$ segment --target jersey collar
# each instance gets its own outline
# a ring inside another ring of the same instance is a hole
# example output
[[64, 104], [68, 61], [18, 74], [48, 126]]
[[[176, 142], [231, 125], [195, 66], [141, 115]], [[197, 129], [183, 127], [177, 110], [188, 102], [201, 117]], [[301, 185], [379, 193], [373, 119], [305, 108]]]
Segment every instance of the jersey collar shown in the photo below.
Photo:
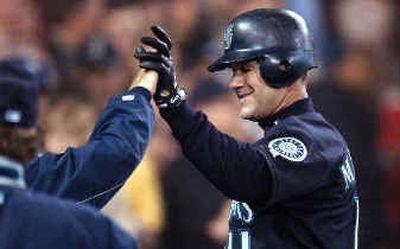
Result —
[[24, 178], [24, 174], [23, 167], [22, 165], [6, 157], [0, 155], [0, 186], [8, 186], [21, 188], [25, 188], [26, 186]]
[[259, 125], [264, 128], [267, 128], [272, 126], [275, 125], [277, 120], [285, 118], [285, 117], [298, 115], [307, 112], [315, 112], [312, 101], [310, 98], [305, 98], [295, 102], [287, 107], [283, 109], [263, 120], [259, 121]]

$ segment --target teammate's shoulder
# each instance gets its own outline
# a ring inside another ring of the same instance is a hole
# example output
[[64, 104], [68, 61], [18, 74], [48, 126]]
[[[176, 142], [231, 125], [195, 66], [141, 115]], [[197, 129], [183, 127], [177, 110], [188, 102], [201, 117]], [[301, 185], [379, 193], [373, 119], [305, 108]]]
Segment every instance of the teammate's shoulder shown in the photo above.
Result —
[[51, 196], [45, 194], [34, 192], [27, 190], [20, 190], [13, 193], [13, 197], [14, 205], [18, 207], [29, 207], [29, 211], [27, 213], [33, 214], [40, 216], [45, 216], [50, 219], [52, 217], [58, 217], [57, 220], [65, 220], [65, 222], [72, 222], [83, 216], [90, 217], [88, 218], [93, 220], [98, 219], [102, 219], [101, 213], [97, 210], [89, 206], [85, 205], [79, 205], [69, 200]]
[[83, 205], [79, 205], [67, 200], [45, 195], [27, 190], [17, 189], [13, 189], [7, 193], [7, 199], [4, 206], [7, 210], [10, 217], [17, 217], [17, 219], [11, 218], [13, 231], [19, 231], [19, 234], [28, 235], [36, 239], [31, 241], [33, 248], [75, 248], [79, 247], [90, 248], [104, 248], [103, 245], [108, 245], [111, 239], [122, 244], [131, 245], [130, 247], [120, 247], [123, 248], [135, 248], [135, 242], [128, 236], [116, 228], [109, 219], [108, 219], [97, 210]]

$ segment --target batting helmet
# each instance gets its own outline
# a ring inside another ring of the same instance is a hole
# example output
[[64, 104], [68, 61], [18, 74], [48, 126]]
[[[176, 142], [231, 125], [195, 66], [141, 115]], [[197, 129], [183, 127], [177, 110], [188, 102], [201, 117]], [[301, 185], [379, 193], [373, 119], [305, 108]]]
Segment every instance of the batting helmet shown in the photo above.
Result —
[[304, 19], [298, 14], [292, 11], [283, 9], [256, 9], [242, 14], [234, 18], [227, 27], [224, 34], [224, 55], [207, 68], [211, 72], [218, 71], [230, 66], [234, 63], [258, 59], [260, 63], [260, 70], [262, 78], [271, 86], [275, 88], [286, 87], [302, 76], [309, 70], [316, 67], [314, 63], [312, 43], [308, 28]]

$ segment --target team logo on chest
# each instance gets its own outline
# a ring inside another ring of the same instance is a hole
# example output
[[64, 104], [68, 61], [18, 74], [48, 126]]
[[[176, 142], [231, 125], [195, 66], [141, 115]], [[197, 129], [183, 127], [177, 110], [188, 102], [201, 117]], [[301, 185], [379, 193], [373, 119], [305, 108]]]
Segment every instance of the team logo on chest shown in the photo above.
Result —
[[280, 156], [290, 161], [299, 162], [303, 161], [306, 157], [308, 152], [306, 147], [303, 142], [296, 138], [292, 137], [282, 137], [271, 140], [268, 145], [270, 152], [274, 158], [278, 156]]

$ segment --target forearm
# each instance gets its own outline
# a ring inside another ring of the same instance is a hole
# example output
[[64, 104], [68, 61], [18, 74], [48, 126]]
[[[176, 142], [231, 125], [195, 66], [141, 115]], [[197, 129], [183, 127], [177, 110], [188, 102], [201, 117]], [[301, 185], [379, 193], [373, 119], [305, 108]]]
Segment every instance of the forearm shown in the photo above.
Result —
[[159, 110], [161, 114], [171, 127], [174, 137], [179, 141], [182, 146], [182, 150], [185, 155], [214, 185], [229, 197], [234, 199], [246, 201], [259, 201], [267, 198], [269, 189], [269, 174], [265, 159], [261, 154], [257, 152], [253, 145], [236, 141], [234, 138], [220, 132], [209, 122], [204, 114], [195, 111], [188, 105], [184, 102], [178, 108], [172, 109]]
[[99, 119], [87, 144], [80, 148], [71, 148], [61, 155], [45, 154], [41, 157], [33, 161], [27, 169], [26, 178], [28, 186], [32, 189], [65, 198], [73, 199], [78, 202], [89, 202], [98, 207], [102, 207], [113, 195], [130, 175], [141, 159], [147, 146], [154, 124], [154, 114], [150, 102], [150, 95], [144, 88], [135, 88], [125, 94], [116, 96], [111, 100]]

